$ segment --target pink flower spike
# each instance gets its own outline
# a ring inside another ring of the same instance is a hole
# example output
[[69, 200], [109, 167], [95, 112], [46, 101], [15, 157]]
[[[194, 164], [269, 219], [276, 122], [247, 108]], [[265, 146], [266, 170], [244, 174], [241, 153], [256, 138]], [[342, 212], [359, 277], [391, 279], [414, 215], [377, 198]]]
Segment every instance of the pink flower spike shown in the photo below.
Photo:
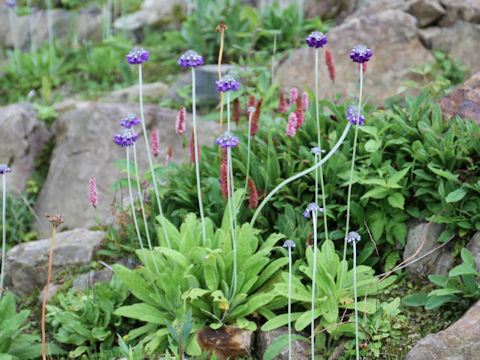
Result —
[[[227, 199], [228, 191], [230, 187], [228, 186], [232, 183], [231, 182], [227, 183], [228, 175], [227, 151], [226, 147], [223, 152], [221, 168], [220, 169], [220, 181], [222, 196], [225, 199]], [[230, 195], [231, 193], [231, 188], [230, 190]]]
[[172, 145], [173, 144], [169, 143], [168, 151], [167, 151], [165, 159], [165, 165], [169, 165], [168, 164], [172, 159], [172, 153], [173, 153], [172, 149]]
[[290, 89], [290, 93], [289, 104], [290, 106], [294, 106], [296, 104], [298, 96], [298, 89], [295, 87], [294, 87]]
[[185, 125], [186, 119], [186, 110], [184, 106], [183, 105], [177, 115], [176, 122], [176, 126], [175, 130], [178, 135], [183, 134], [186, 130], [186, 123]]
[[301, 100], [302, 107], [303, 111], [307, 111], [309, 107], [309, 97], [307, 93], [308, 92], [303, 92]]
[[291, 112], [289, 116], [289, 118], [286, 130], [286, 135], [292, 138], [295, 136], [297, 128], [297, 117], [295, 113], [293, 112]]
[[[195, 155], [194, 136], [194, 131], [192, 127], [192, 132], [190, 140], [190, 162], [195, 163]], [[198, 145], [197, 143], [198, 159], [200, 161], [201, 156], [199, 143]]]
[[286, 112], [287, 112], [287, 105], [284, 93], [283, 92], [280, 94], [279, 101], [278, 112], [282, 114]]
[[297, 131], [300, 127], [300, 126], [304, 124], [304, 112], [302, 106], [302, 102], [300, 98], [297, 98], [297, 101], [295, 113], [297, 121], [296, 126]]
[[159, 135], [157, 130], [153, 130], [151, 136], [151, 144], [150, 151], [153, 156], [156, 157], [158, 156], [160, 152]]
[[332, 82], [335, 82], [335, 67], [333, 63], [333, 59], [330, 50], [327, 49], [325, 53], [325, 60], [329, 75], [330, 78]]
[[89, 184], [89, 188], [90, 196], [89, 198], [91, 206], [95, 208], [95, 210], [98, 204], [98, 200], [97, 189], [94, 176], [93, 175], [90, 179]]

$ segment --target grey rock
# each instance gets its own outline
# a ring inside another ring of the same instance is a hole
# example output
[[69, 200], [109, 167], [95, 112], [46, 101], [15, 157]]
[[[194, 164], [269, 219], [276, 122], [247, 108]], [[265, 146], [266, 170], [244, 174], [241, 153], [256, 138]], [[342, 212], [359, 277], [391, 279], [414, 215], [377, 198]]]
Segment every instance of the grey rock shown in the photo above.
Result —
[[[50, 283], [49, 285], [47, 297], [46, 301], [47, 303], [50, 302], [51, 298], [61, 289], [62, 285], [61, 283]], [[38, 297], [38, 303], [41, 304], [43, 303], [45, 293], [46, 285], [41, 292]]]
[[[47, 239], [22, 243], [14, 247], [7, 252], [6, 261], [6, 285], [17, 295], [23, 296], [43, 285], [46, 284], [51, 239]], [[76, 230], [61, 232], [57, 234], [53, 253], [52, 272], [52, 278], [69, 267], [73, 267], [88, 266], [99, 248], [105, 236], [103, 232], [99, 231], [90, 231], [83, 229], [74, 229]]]
[[445, 10], [439, 2], [435, 0], [414, 0], [410, 5], [408, 11], [411, 14], [418, 20], [418, 26], [422, 28], [426, 27], [432, 24], [443, 16], [446, 12]]
[[98, 271], [91, 271], [85, 274], [81, 275], [74, 280], [72, 286], [76, 290], [83, 290], [84, 288], [88, 288], [92, 287], [94, 283], [108, 282], [111, 280], [113, 273], [110, 269], [106, 268]]
[[[220, 97], [219, 93], [216, 89], [215, 81], [218, 81], [218, 69], [217, 65], [210, 64], [196, 67], [196, 93], [197, 105], [219, 101]], [[169, 89], [163, 99], [173, 99], [180, 102], [182, 99], [178, 94], [178, 90], [192, 83], [192, 76], [190, 70], [180, 77]], [[234, 65], [222, 65], [222, 75], [229, 74], [236, 77], [239, 81]]]
[[[139, 94], [139, 85], [134, 85], [129, 87], [121, 89], [111, 92], [105, 100], [109, 102], [122, 103], [126, 103], [130, 102], [137, 101]], [[169, 88], [165, 83], [159, 82], [153, 83], [143, 84], [142, 88], [144, 99], [151, 99], [157, 101], [165, 95]]]
[[[108, 104], [93, 102], [79, 102], [69, 105], [73, 107], [59, 117], [55, 134], [56, 146], [53, 152], [48, 175], [36, 202], [35, 209], [40, 214], [47, 212], [61, 212], [65, 220], [62, 228], [67, 229], [80, 227], [87, 228], [95, 226], [95, 212], [89, 202], [89, 178], [95, 175], [99, 200], [97, 208], [99, 218], [102, 223], [111, 223], [113, 219], [110, 206], [114, 199], [119, 203], [128, 198], [128, 190], [114, 195], [110, 190], [113, 183], [118, 179], [125, 176], [113, 163], [125, 159], [126, 151], [113, 143], [113, 134], [120, 130], [119, 120], [125, 113], [132, 112], [139, 115], [139, 104]], [[173, 146], [173, 161], [179, 163], [184, 160], [181, 138], [175, 132], [176, 110], [145, 104], [145, 120], [149, 137], [152, 129], [158, 129], [160, 136], [160, 156], [157, 163], [164, 164], [169, 142]], [[214, 135], [218, 130], [216, 123], [199, 121], [198, 135], [200, 144], [210, 146], [214, 144]], [[148, 170], [148, 163], [143, 136], [141, 133], [136, 144], [139, 167], [142, 174]], [[51, 231], [48, 222], [43, 221], [35, 223], [35, 229], [41, 234], [47, 234]], [[187, 116], [187, 136], [190, 137], [191, 121]]]
[[424, 29], [420, 29], [419, 32], [420, 39], [422, 43], [426, 48], [431, 49], [432, 49], [433, 45], [433, 40], [437, 38], [441, 33], [442, 29], [440, 27], [436, 26], [432, 26]]
[[318, 16], [322, 19], [335, 19], [336, 22], [340, 22], [341, 20], [355, 11], [356, 4], [356, 0], [325, 0], [321, 1], [311, 0], [304, 0], [304, 9], [306, 17], [314, 17]]
[[[256, 335], [257, 351], [259, 358], [263, 358], [264, 353], [273, 342], [274, 341], [281, 336], [288, 334], [288, 327], [285, 326], [274, 330], [263, 332], [265, 331], [257, 331]], [[311, 358], [310, 351], [310, 344], [311, 343], [299, 340], [294, 340], [296, 341], [292, 341], [292, 359], [297, 360], [307, 360]], [[288, 360], [288, 346], [282, 350], [280, 354], [273, 359], [280, 360]]]
[[472, 253], [475, 263], [475, 268], [478, 273], [480, 273], [480, 231], [476, 232], [472, 238], [466, 246], [467, 249]]
[[329, 360], [338, 360], [340, 357], [344, 355], [345, 351], [345, 346], [347, 342], [347, 340], [342, 340], [335, 348], [334, 350], [328, 359]]
[[[431, 274], [447, 275], [449, 270], [453, 263], [452, 256], [446, 247], [442, 247], [429, 255], [410, 265], [406, 268], [409, 275], [415, 279], [422, 279]], [[415, 221], [408, 222], [408, 229], [407, 242], [404, 250], [403, 257], [404, 261], [417, 252], [423, 242], [425, 230], [427, 223]], [[413, 260], [418, 258], [431, 251], [440, 245], [437, 240], [445, 229], [444, 225], [432, 223], [426, 231], [426, 239], [424, 244], [417, 256]]]
[[456, 59], [460, 59], [463, 64], [469, 69], [469, 74], [480, 72], [480, 51], [474, 46], [471, 44], [480, 44], [480, 26], [475, 24], [460, 20], [458, 20], [452, 27], [445, 27], [432, 38], [431, 43], [433, 49], [442, 49], [453, 56]]
[[374, 14], [388, 10], [398, 10], [406, 12], [408, 10], [409, 4], [404, 0], [357, 0], [356, 5], [356, 11], [347, 17], [345, 21], [355, 18], [374, 15]]
[[12, 171], [6, 177], [8, 191], [16, 194], [20, 194], [25, 190], [27, 181], [33, 174], [35, 162], [41, 150], [42, 150], [50, 135], [44, 123], [37, 119], [37, 115], [32, 105], [28, 103], [18, 103], [0, 108], [0, 134], [2, 134], [2, 139], [0, 142], [0, 163], [8, 164]]
[[405, 360], [478, 360], [480, 352], [480, 302], [477, 302], [474, 306], [463, 315], [462, 318], [444, 330], [437, 333], [428, 335], [417, 343], [413, 349], [407, 355]]
[[439, 0], [446, 9], [446, 15], [442, 19], [439, 24], [442, 26], [451, 26], [459, 20], [474, 23], [480, 23], [480, 0]]
[[[353, 17], [328, 32], [329, 39], [328, 49], [332, 52], [333, 60], [337, 70], [336, 77], [336, 90], [346, 97], [351, 93], [357, 93], [358, 85], [358, 71], [357, 64], [352, 62], [348, 54], [355, 44], [365, 44], [372, 49], [373, 55], [368, 64], [368, 69], [365, 77], [364, 88], [372, 102], [376, 104], [384, 104], [386, 99], [396, 94], [398, 88], [408, 79], [419, 79], [408, 69], [435, 60], [430, 52], [424, 48], [419, 39], [415, 18], [407, 13], [397, 10], [386, 10], [369, 16]], [[314, 50], [306, 47], [294, 51], [278, 68], [276, 78], [279, 82], [282, 90], [286, 91], [290, 88], [303, 86], [310, 89], [314, 89]], [[332, 88], [326, 68], [322, 62], [319, 71], [320, 82], [319, 87], [320, 97], [331, 97]], [[320, 55], [323, 61], [324, 51], [320, 49]]]

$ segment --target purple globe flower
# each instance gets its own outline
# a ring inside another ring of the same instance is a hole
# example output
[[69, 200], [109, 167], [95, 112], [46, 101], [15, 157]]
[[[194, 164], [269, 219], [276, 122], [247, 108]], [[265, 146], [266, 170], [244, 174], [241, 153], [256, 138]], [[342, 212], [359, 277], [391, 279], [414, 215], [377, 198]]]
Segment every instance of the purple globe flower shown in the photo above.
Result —
[[372, 50], [363, 45], [356, 45], [350, 52], [350, 57], [354, 62], [363, 63], [369, 61], [369, 60], [372, 55]]
[[353, 243], [354, 241], [359, 242], [361, 240], [361, 236], [356, 232], [355, 231], [350, 231], [345, 239], [347, 242], [348, 243]]
[[130, 53], [126, 55], [126, 58], [129, 64], [135, 65], [136, 64], [141, 64], [149, 60], [149, 51], [144, 49], [140, 47], [134, 47], [130, 52]]
[[239, 142], [238, 137], [234, 136], [231, 132], [225, 131], [221, 136], [216, 139], [216, 144], [221, 146], [223, 148], [231, 147], [232, 148], [236, 146]]
[[2, 175], [6, 173], [10, 173], [12, 170], [5, 164], [0, 164], [0, 174]]
[[317, 155], [317, 156], [321, 154], [321, 153], [325, 153], [327, 151], [325, 150], [324, 150], [319, 147], [315, 147], [311, 148], [311, 150], [312, 154]]
[[182, 54], [178, 60], [178, 64], [183, 67], [185, 68], [190, 67], [196, 67], [204, 64], [204, 62], [203, 57], [193, 50], [187, 50], [183, 55]]
[[123, 116], [119, 122], [119, 124], [123, 127], [128, 128], [132, 128], [130, 127], [135, 126], [141, 123], [141, 121], [135, 114], [131, 113], [127, 113], [127, 114]]
[[309, 35], [305, 38], [305, 40], [309, 47], [315, 48], [319, 48], [324, 46], [324, 45], [328, 43], [327, 38], [323, 33], [318, 31], [314, 31]]
[[319, 207], [319, 205], [313, 202], [309, 204], [306, 209], [303, 213], [303, 216], [310, 219], [311, 213], [315, 213], [315, 215], [319, 212], [324, 212], [324, 209]]
[[364, 125], [365, 119], [363, 115], [363, 110], [364, 109], [360, 108], [359, 119], [357, 122], [357, 118], [359, 110], [357, 106], [351, 105], [348, 109], [346, 114], [346, 118], [354, 125], [360, 125], [360, 126]]
[[138, 137], [138, 134], [134, 132], [132, 128], [126, 128], [121, 130], [119, 134], [114, 134], [114, 142], [118, 145], [122, 147], [129, 146], [133, 146]]
[[226, 75], [221, 79], [223, 80], [216, 81], [216, 87], [218, 91], [226, 92], [229, 91], [235, 91], [239, 89], [240, 83], [236, 80], [230, 75]]
[[289, 248], [293, 248], [297, 246], [296, 245], [294, 241], [292, 240], [286, 240], [283, 245], [283, 247]]
[[11, 8], [15, 7], [17, 4], [16, 0], [7, 0], [6, 3], [7, 6]]

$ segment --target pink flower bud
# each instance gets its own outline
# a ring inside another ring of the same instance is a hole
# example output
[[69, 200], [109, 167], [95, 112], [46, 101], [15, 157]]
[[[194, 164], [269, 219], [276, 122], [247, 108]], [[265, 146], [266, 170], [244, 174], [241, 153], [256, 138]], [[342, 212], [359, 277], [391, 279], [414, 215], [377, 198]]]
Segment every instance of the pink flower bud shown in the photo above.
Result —
[[332, 82], [335, 82], [335, 67], [333, 63], [333, 59], [330, 50], [327, 49], [325, 52], [325, 60], [329, 75], [330, 78]]
[[292, 106], [296, 104], [298, 96], [298, 89], [294, 87], [290, 89], [290, 92], [289, 105]]
[[278, 112], [282, 114], [286, 112], [287, 112], [287, 105], [284, 93], [281, 93], [279, 99], [279, 101]]
[[90, 196], [89, 198], [91, 206], [95, 208], [95, 210], [98, 204], [98, 200], [97, 189], [94, 176], [93, 175], [90, 179], [89, 184], [89, 188]]
[[295, 113], [293, 112], [291, 112], [289, 116], [289, 118], [286, 130], [286, 135], [293, 138], [295, 136], [297, 128], [297, 117]]
[[183, 134], [186, 130], [186, 123], [185, 125], [186, 117], [186, 110], [184, 106], [183, 105], [177, 115], [176, 122], [176, 126], [175, 130], [178, 135]]
[[249, 178], [248, 181], [249, 201], [249, 207], [250, 209], [254, 209], [258, 207], [258, 193], [254, 182], [253, 179]]
[[150, 151], [153, 156], [156, 157], [159, 155], [160, 149], [159, 139], [159, 135], [157, 130], [153, 130], [151, 136], [151, 144]]
[[307, 93], [308, 92], [303, 92], [301, 100], [302, 107], [303, 111], [307, 111], [309, 107], [309, 97]]

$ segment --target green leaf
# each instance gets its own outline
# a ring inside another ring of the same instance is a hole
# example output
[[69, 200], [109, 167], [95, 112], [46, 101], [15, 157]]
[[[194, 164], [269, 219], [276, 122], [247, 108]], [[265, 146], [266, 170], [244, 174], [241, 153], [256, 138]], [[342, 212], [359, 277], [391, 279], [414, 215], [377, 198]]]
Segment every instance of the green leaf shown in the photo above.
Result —
[[381, 199], [385, 198], [388, 194], [390, 190], [387, 188], [382, 188], [378, 187], [369, 191], [362, 196], [361, 199], [367, 199], [371, 197], [372, 198], [377, 199]]
[[365, 150], [370, 153], [373, 153], [378, 151], [381, 146], [382, 143], [381, 140], [377, 140], [371, 139], [365, 143]]
[[449, 193], [445, 199], [447, 203], [450, 203], [457, 202], [463, 199], [467, 193], [467, 191], [463, 189], [458, 189], [454, 191]]
[[424, 293], [418, 293], [416, 294], [408, 295], [402, 299], [402, 303], [409, 306], [423, 306], [427, 303], [428, 295]]
[[117, 315], [139, 320], [159, 325], [166, 325], [167, 322], [165, 316], [165, 312], [161, 312], [158, 308], [144, 303], [138, 303], [133, 305], [123, 306], [115, 310], [113, 314]]
[[[263, 360], [272, 360], [278, 356], [284, 348], [288, 347], [289, 343], [289, 336], [290, 335], [286, 334], [279, 337], [272, 342], [265, 352], [263, 358]], [[292, 341], [299, 340], [308, 341], [305, 337], [295, 334], [291, 334], [291, 339]]]
[[457, 181], [459, 174], [455, 175], [449, 171], [447, 169], [447, 171], [440, 169], [437, 168], [433, 166], [433, 163], [429, 163], [431, 164], [428, 164], [428, 168], [434, 173], [439, 176], [441, 176], [449, 180]]
[[387, 183], [388, 186], [393, 187], [399, 183], [406, 175], [409, 171], [410, 170], [410, 166], [409, 166], [397, 172], [393, 175], [388, 178]]
[[[276, 329], [285, 325], [288, 324], [288, 314], [281, 314], [270, 320], [265, 323], [261, 328], [262, 331], [268, 331]], [[297, 312], [295, 313], [291, 313], [291, 322], [293, 322], [297, 320], [303, 313], [304, 312]]]
[[469, 250], [465, 248], [464, 247], [461, 251], [461, 257], [465, 264], [469, 265], [470, 267], [475, 268], [475, 262], [473, 256]]
[[429, 297], [425, 305], [425, 310], [430, 310], [439, 307], [448, 302], [456, 302], [459, 298], [454, 295], [447, 295], [445, 296], [438, 296], [440, 297], [435, 296]]
[[393, 207], [398, 208], [403, 210], [404, 208], [405, 200], [404, 196], [400, 193], [395, 193], [387, 197], [387, 199], [389, 204]]
[[449, 275], [450, 277], [462, 275], [475, 275], [480, 277], [480, 274], [477, 273], [473, 267], [466, 264], [461, 264], [450, 270]]

